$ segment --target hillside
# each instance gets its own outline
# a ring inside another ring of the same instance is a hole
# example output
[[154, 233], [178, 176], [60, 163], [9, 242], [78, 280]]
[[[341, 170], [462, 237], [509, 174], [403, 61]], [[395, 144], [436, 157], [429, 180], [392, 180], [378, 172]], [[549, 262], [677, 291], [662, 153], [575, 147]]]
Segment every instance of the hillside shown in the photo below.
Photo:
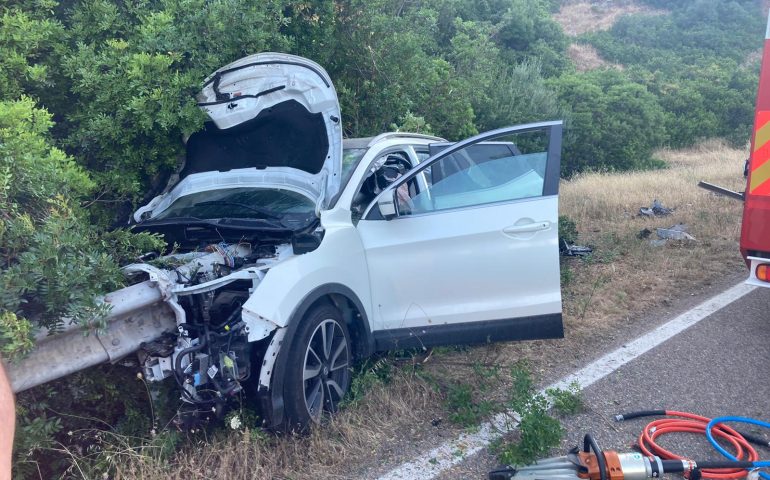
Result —
[[[594, 2], [573, 0], [563, 2], [559, 9], [553, 16], [554, 20], [558, 23], [569, 37], [577, 37], [588, 32], [593, 32], [603, 30], [609, 30], [621, 16], [637, 14], [648, 15], [664, 15], [668, 13], [664, 10], [656, 9], [630, 1], [624, 2]], [[602, 59], [595, 47], [587, 43], [578, 41], [571, 41], [566, 53], [579, 72], [583, 72], [600, 68], [615, 68], [622, 69], [621, 65], [612, 63]]]
[[670, 13], [665, 10], [655, 8], [633, 1], [624, 1], [618, 2], [604, 1], [566, 0], [554, 15], [554, 19], [560, 24], [563, 30], [568, 36], [575, 37], [585, 33], [610, 29], [621, 16], [638, 14], [647, 15], [664, 15]]

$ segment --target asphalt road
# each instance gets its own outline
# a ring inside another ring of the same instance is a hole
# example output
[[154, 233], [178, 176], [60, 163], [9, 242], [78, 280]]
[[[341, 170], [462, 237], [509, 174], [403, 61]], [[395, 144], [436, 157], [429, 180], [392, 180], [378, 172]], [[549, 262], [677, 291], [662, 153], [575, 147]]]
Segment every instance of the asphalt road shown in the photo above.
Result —
[[[584, 434], [589, 431], [604, 449], [628, 452], [645, 425], [655, 418], [639, 419], [619, 423], [614, 420], [615, 414], [632, 411], [658, 409], [686, 411], [709, 417], [730, 415], [743, 416], [770, 421], [770, 289], [757, 289], [623, 366], [583, 391], [586, 408], [582, 414], [561, 418], [566, 434], [560, 451], [581, 443]], [[722, 460], [721, 456], [709, 445], [705, 437], [693, 434], [672, 434], [661, 437], [659, 443], [671, 451], [698, 460]], [[439, 479], [486, 478], [486, 473], [496, 465], [496, 460], [487, 451], [440, 475]], [[757, 434], [770, 441], [770, 430], [742, 426], [738, 429]], [[757, 448], [761, 460], [770, 460], [770, 448]]]
[[[732, 415], [751, 417], [770, 422], [770, 289], [757, 289], [607, 376], [584, 391], [587, 408], [586, 413], [563, 419], [568, 431], [566, 443], [575, 445], [584, 432], [592, 432], [604, 448], [628, 451], [645, 425], [654, 418], [615, 422], [614, 417], [617, 413], [655, 409], [686, 411], [709, 417]], [[721, 459], [704, 438], [694, 434], [676, 434], [662, 439], [661, 443], [672, 451], [701, 460]], [[770, 430], [755, 430], [770, 441]], [[770, 459], [770, 448], [759, 454], [764, 459]], [[740, 427], [749, 432], [751, 427]]]

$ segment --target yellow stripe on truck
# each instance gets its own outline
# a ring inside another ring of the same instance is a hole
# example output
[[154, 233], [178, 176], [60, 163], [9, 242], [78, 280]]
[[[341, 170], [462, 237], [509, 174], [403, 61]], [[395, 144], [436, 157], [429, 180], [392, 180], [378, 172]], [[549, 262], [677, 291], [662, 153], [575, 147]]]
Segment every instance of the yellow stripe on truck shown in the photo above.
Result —
[[767, 122], [761, 127], [756, 131], [754, 146], [754, 152], [758, 151], [761, 148], [770, 141], [770, 122]]
[[767, 181], [770, 180], [770, 160], [761, 165], [751, 172], [751, 182], [749, 190], [752, 192]]

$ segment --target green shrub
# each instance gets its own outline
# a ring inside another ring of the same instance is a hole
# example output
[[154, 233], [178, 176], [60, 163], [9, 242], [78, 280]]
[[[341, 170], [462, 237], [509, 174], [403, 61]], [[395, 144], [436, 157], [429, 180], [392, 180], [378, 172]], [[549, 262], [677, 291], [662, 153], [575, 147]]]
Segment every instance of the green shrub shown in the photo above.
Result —
[[566, 397], [560, 390], [553, 390], [548, 393], [548, 397], [534, 391], [534, 382], [528, 367], [525, 362], [518, 362], [511, 370], [511, 385], [508, 404], [509, 409], [517, 413], [520, 417], [518, 428], [518, 440], [509, 442], [503, 441], [496, 442], [493, 449], [502, 463], [508, 465], [526, 465], [547, 454], [550, 449], [558, 445], [563, 434], [563, 428], [558, 420], [549, 415], [549, 399]]
[[580, 412], [584, 409], [584, 404], [580, 387], [576, 380], [570, 384], [566, 390], [562, 389], [552, 388], [546, 389], [546, 395], [553, 409], [563, 414], [575, 414]]
[[661, 165], [652, 158], [653, 149], [664, 144], [666, 140], [665, 123], [666, 117], [656, 97], [643, 86], [632, 81], [626, 74], [613, 69], [592, 71], [586, 74], [568, 74], [550, 82], [558, 93], [561, 106], [570, 113], [562, 161], [562, 172], [568, 175], [583, 170], [622, 170], [655, 168]]
[[577, 226], [574, 220], [572, 220], [569, 216], [565, 215], [559, 215], [558, 220], [558, 230], [559, 238], [571, 244], [576, 243], [578, 239], [578, 235]]
[[449, 420], [456, 424], [467, 428], [476, 426], [486, 417], [499, 408], [499, 405], [491, 400], [484, 398], [484, 394], [487, 389], [483, 388], [479, 389], [477, 384], [473, 386], [469, 384], [456, 382], [449, 385], [446, 393], [445, 406], [449, 412]]

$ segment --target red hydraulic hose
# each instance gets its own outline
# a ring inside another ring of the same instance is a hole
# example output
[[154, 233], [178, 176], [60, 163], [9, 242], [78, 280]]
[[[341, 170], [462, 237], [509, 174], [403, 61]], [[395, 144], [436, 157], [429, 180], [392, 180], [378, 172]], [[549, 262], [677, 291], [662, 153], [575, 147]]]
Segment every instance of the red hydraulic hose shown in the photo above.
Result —
[[[618, 420], [626, 420], [637, 417], [652, 415], [663, 415], [681, 418], [667, 418], [656, 420], [645, 426], [638, 440], [639, 447], [644, 454], [650, 456], [654, 455], [667, 460], [689, 460], [665, 449], [656, 443], [656, 438], [669, 433], [695, 433], [705, 435], [707, 426], [711, 419], [690, 413], [668, 410], [641, 412], [619, 416]], [[741, 461], [757, 461], [759, 457], [756, 451], [742, 434], [723, 424], [719, 424], [712, 431], [715, 436], [725, 440], [733, 447], [735, 457]], [[744, 478], [748, 472], [744, 469], [701, 469], [702, 478], [706, 479], [723, 480]]]

